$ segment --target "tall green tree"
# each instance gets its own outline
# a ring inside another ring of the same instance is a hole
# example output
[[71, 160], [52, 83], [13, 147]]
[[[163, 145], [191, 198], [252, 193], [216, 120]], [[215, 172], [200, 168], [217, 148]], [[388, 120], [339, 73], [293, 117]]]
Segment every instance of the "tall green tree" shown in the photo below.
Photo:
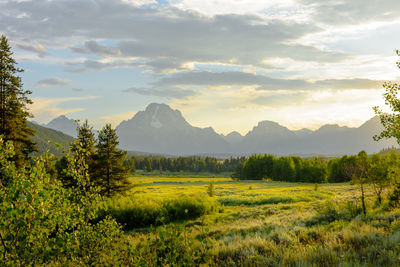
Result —
[[[389, 106], [393, 113], [384, 113], [378, 106], [373, 107], [375, 114], [379, 116], [384, 129], [379, 135], [374, 135], [374, 140], [378, 141], [384, 138], [389, 138], [393, 137], [397, 139], [398, 144], [400, 144], [400, 100], [398, 96], [400, 89], [400, 84], [391, 82], [386, 82], [382, 85], [385, 89], [385, 93], [383, 95], [384, 101], [385, 99], [385, 104]], [[396, 52], [398, 56], [400, 56], [400, 52], [398, 49]], [[400, 62], [397, 62], [397, 65], [400, 69]]]
[[128, 189], [130, 184], [127, 179], [129, 170], [124, 164], [126, 155], [126, 151], [122, 151], [117, 148], [119, 141], [114, 129], [113, 129], [109, 123], [99, 132], [96, 148], [97, 150], [94, 158], [95, 160], [95, 170], [92, 177], [93, 181], [101, 188], [101, 193], [110, 196], [118, 192], [124, 191]]
[[[85, 152], [86, 152], [85, 161], [88, 166], [88, 172], [90, 177], [94, 176], [93, 175], [95, 166], [94, 166], [95, 144], [96, 142], [93, 127], [89, 125], [87, 120], [85, 120], [85, 122], [81, 124], [79, 122], [77, 129], [77, 139], [80, 145]], [[70, 149], [74, 152], [74, 146]]]
[[[77, 153], [77, 150], [81, 150], [85, 152], [83, 155], [85, 163], [87, 166], [88, 173], [90, 178], [93, 178], [95, 174], [95, 168], [96, 168], [94, 159], [95, 155], [95, 144], [96, 142], [93, 130], [93, 128], [89, 125], [87, 120], [83, 123], [78, 122], [77, 133], [77, 137], [76, 142], [71, 143], [70, 147], [71, 153]], [[67, 160], [67, 156], [63, 156], [56, 164], [56, 168], [58, 173], [59, 178], [63, 183], [67, 187], [76, 186], [76, 182], [72, 175], [68, 175], [65, 171], [68, 163]]]
[[12, 141], [15, 149], [15, 154], [12, 159], [16, 163], [17, 167], [22, 167], [28, 156], [32, 152], [37, 150], [36, 144], [31, 140], [31, 136], [34, 135], [35, 131], [27, 126], [27, 118], [32, 117], [28, 110], [27, 105], [32, 104], [32, 101], [27, 97], [32, 92], [23, 89], [23, 85], [18, 73], [23, 72], [23, 70], [16, 67], [17, 63], [13, 58], [13, 53], [6, 37], [3, 34], [0, 38], [0, 135], [3, 135], [3, 141]]
[[[374, 135], [374, 140], [378, 141], [384, 138], [396, 138], [399, 145], [400, 145], [400, 101], [399, 97], [400, 85], [399, 83], [390, 82], [386, 82], [382, 85], [385, 89], [383, 96], [386, 106], [387, 104], [393, 113], [388, 113], [384, 112], [377, 106], [373, 107], [375, 112], [379, 117], [384, 129], [379, 135]], [[398, 206], [400, 203], [400, 182], [397, 181], [394, 189], [392, 193], [389, 197], [391, 207], [392, 206]], [[400, 50], [396, 50], [396, 54], [400, 57]], [[400, 69], [400, 60], [396, 64]]]
[[360, 151], [357, 156], [349, 157], [347, 164], [343, 166], [343, 172], [348, 176], [352, 177], [352, 181], [358, 185], [361, 192], [361, 202], [363, 210], [363, 214], [366, 215], [367, 211], [365, 201], [365, 185], [367, 182], [367, 176], [370, 166], [370, 159], [365, 151]]
[[382, 204], [382, 194], [386, 188], [393, 184], [396, 176], [398, 176], [399, 170], [399, 160], [396, 154], [392, 153], [387, 155], [374, 154], [371, 158], [371, 165], [368, 171], [368, 182], [372, 184], [375, 193], [377, 197], [378, 204]]

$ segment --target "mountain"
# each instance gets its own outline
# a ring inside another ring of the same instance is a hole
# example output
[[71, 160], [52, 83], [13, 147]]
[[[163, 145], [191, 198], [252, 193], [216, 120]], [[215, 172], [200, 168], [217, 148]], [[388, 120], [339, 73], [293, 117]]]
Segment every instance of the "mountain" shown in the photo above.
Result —
[[70, 136], [75, 137], [77, 136], [77, 132], [76, 130], [78, 125], [76, 121], [72, 119], [68, 119], [65, 115], [61, 115], [61, 116], [55, 118], [45, 125], [42, 126], [46, 126], [45, 127], [60, 131]]
[[234, 131], [232, 132], [225, 136], [226, 135], [221, 135], [225, 141], [232, 145], [235, 145], [239, 143], [243, 140], [243, 136], [239, 133], [236, 131]]
[[332, 124], [325, 125], [315, 131], [305, 129], [293, 131], [273, 121], [262, 121], [244, 136], [235, 131], [225, 136], [217, 134], [211, 127], [205, 128], [194, 127], [185, 120], [180, 111], [171, 109], [168, 105], [152, 103], [145, 110], [139, 112], [129, 120], [121, 122], [116, 128], [117, 135], [119, 136], [120, 146], [123, 150], [141, 151], [149, 153], [176, 155], [246, 155], [256, 153], [269, 153], [277, 155], [323, 155], [336, 156], [346, 154], [355, 154], [364, 149], [369, 153], [375, 153], [386, 147], [398, 146], [394, 139], [375, 142], [372, 137], [381, 132], [383, 128], [378, 117], [374, 117], [357, 128], [342, 127]]
[[239, 150], [236, 149], [236, 151], [240, 151], [246, 154], [259, 153], [265, 153], [278, 154], [285, 153], [290, 150], [293, 142], [299, 140], [299, 138], [294, 132], [283, 126], [275, 122], [269, 121], [262, 121], [244, 136], [243, 140], [238, 145]]
[[148, 106], [145, 111], [140, 111], [130, 120], [121, 122], [116, 128], [116, 132], [119, 137], [120, 146], [122, 149], [175, 155], [188, 155], [206, 153], [221, 153], [229, 151], [229, 144], [210, 127], [204, 128], [193, 127], [185, 120], [180, 111], [171, 109], [168, 105], [152, 103]]
[[[68, 151], [70, 143], [74, 140], [74, 138], [59, 131], [44, 127], [32, 122], [28, 122], [28, 127], [29, 127], [35, 130], [35, 136], [32, 137], [32, 140], [37, 143], [38, 148], [40, 153], [46, 152], [47, 150], [51, 153], [59, 156], [63, 154], [63, 150]], [[56, 147], [56, 143], [60, 144], [60, 147]]]

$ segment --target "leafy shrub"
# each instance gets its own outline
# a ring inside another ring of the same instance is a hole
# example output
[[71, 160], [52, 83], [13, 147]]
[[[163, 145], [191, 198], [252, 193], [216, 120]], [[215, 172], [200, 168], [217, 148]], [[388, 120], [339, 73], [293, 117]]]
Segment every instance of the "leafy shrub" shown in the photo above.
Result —
[[213, 197], [215, 194], [215, 188], [213, 183], [210, 183], [207, 187], [207, 194], [211, 197]]
[[122, 197], [117, 199], [111, 199], [107, 204], [107, 209], [103, 211], [102, 217], [109, 215], [117, 220], [116, 221], [122, 224], [126, 230], [143, 227], [160, 225], [174, 221], [184, 220], [197, 218], [205, 214], [208, 214], [217, 210], [218, 206], [216, 202], [208, 198], [192, 197], [182, 197], [164, 200], [137, 199], [126, 197]]
[[210, 247], [210, 243], [205, 240], [201, 240], [194, 238], [191, 234], [191, 230], [188, 230], [181, 226], [172, 225], [174, 226], [160, 227], [154, 230], [149, 234], [142, 238], [140, 242], [134, 246], [134, 250], [132, 250], [132, 256], [128, 257], [128, 261], [124, 263], [125, 265], [138, 266], [197, 266], [208, 261], [209, 257], [207, 253]]
[[238, 206], [242, 205], [249, 206], [253, 206], [269, 204], [290, 203], [296, 202], [293, 198], [289, 197], [282, 197], [274, 196], [276, 197], [258, 198], [221, 198], [217, 200], [222, 204], [226, 206]]
[[85, 152], [81, 150], [79, 144], [75, 144], [77, 149], [68, 159], [68, 171], [76, 180], [76, 187], [67, 189], [63, 187], [60, 182], [52, 178], [46, 171], [46, 166], [48, 166], [49, 156], [45, 155], [34, 162], [30, 169], [16, 169], [14, 162], [10, 161], [14, 153], [12, 144], [8, 143], [4, 145], [0, 137], [0, 234], [1, 238], [0, 249], [0, 262], [4, 265], [16, 266], [23, 265], [111, 265], [117, 261], [119, 256], [113, 252], [118, 245], [122, 232], [117, 223], [108, 217], [93, 224], [102, 203], [95, 188], [91, 187], [83, 156]]
[[306, 222], [306, 226], [311, 226], [317, 224], [328, 224], [337, 220], [350, 220], [356, 217], [362, 213], [362, 207], [357, 205], [354, 201], [348, 201], [344, 203], [339, 204], [331, 201], [326, 201], [320, 204], [316, 209], [317, 215]]

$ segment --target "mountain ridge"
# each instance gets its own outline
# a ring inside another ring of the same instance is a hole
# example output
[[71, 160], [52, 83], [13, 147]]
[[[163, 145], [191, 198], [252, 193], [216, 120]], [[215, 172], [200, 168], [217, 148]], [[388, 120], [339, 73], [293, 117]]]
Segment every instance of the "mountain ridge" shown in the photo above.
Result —
[[[175, 156], [186, 155], [214, 155], [218, 154], [235, 155], [247, 155], [255, 153], [266, 153], [278, 155], [317, 155], [338, 156], [346, 154], [355, 154], [364, 149], [369, 153], [375, 153], [386, 147], [398, 146], [394, 139], [377, 142], [373, 141], [372, 137], [383, 129], [378, 116], [376, 116], [363, 123], [360, 127], [354, 127], [340, 126], [336, 124], [326, 124], [315, 130], [304, 128], [300, 130], [291, 130], [276, 122], [268, 120], [261, 121], [250, 130], [247, 134], [243, 135], [235, 131], [225, 135], [219, 134], [211, 127], [204, 128], [193, 126], [187, 121], [179, 110], [173, 109], [166, 104], [151, 103], [143, 110], [136, 113], [132, 118], [123, 121], [115, 128], [120, 142], [120, 148], [129, 151], [143, 151], [143, 153], [166, 154]], [[63, 121], [72, 129], [72, 120], [63, 116], [58, 121]]]
[[124, 121], [115, 128], [120, 139], [120, 145], [121, 149], [145, 151], [152, 153], [162, 153], [174, 155], [219, 154], [227, 154], [246, 155], [256, 153], [269, 153], [278, 155], [301, 154], [337, 155], [350, 154], [355, 154], [362, 150], [372, 153], [378, 152], [383, 148], [397, 145], [394, 139], [377, 142], [373, 141], [372, 137], [380, 132], [383, 128], [378, 117], [374, 117], [367, 121], [359, 127], [340, 126], [336, 124], [327, 124], [314, 131], [306, 128], [299, 130], [291, 130], [276, 122], [267, 120], [261, 121], [256, 125], [244, 136], [235, 131], [225, 135], [219, 134], [211, 127], [202, 128], [193, 126], [187, 121], [179, 110], [174, 110], [166, 104], [151, 103], [146, 109], [135, 114], [131, 119]]

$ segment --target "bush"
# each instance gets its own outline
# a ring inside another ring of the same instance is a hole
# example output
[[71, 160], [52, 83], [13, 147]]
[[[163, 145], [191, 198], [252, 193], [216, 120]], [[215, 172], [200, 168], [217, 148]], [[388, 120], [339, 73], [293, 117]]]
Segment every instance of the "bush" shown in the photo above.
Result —
[[211, 197], [213, 197], [215, 194], [215, 188], [213, 183], [210, 183], [207, 187], [207, 194]]
[[317, 215], [312, 218], [306, 222], [306, 226], [310, 226], [318, 224], [328, 224], [337, 220], [344, 220], [349, 221], [362, 213], [362, 207], [358, 205], [353, 201], [349, 201], [340, 204], [329, 201], [326, 201], [316, 208]]
[[255, 206], [269, 204], [289, 203], [293, 203], [299, 201], [291, 197], [285, 197], [273, 196], [275, 197], [245, 198], [221, 198], [217, 200], [222, 204], [226, 206], [238, 206], [242, 205], [247, 206]]
[[149, 234], [141, 238], [141, 241], [130, 248], [130, 254], [125, 257], [128, 260], [122, 264], [124, 265], [135, 266], [198, 266], [207, 262], [210, 257], [207, 253], [210, 247], [210, 242], [203, 240], [196, 240], [191, 234], [191, 230], [188, 230], [181, 226], [175, 226], [161, 227], [155, 229]]
[[123, 225], [126, 230], [128, 230], [136, 228], [161, 225], [170, 222], [197, 218], [205, 214], [208, 214], [216, 211], [218, 206], [216, 202], [208, 198], [192, 197], [182, 197], [164, 200], [136, 199], [125, 197], [121, 197], [121, 198], [108, 200], [107, 209], [102, 211], [102, 216], [110, 215], [112, 217], [116, 219], [116, 221]]
[[14, 153], [13, 146], [9, 143], [4, 145], [0, 137], [0, 233], [1, 237], [0, 250], [0, 259], [1, 265], [19, 266], [42, 265], [111, 265], [118, 261], [119, 255], [113, 252], [118, 246], [122, 232], [116, 221], [106, 217], [96, 223], [97, 214], [102, 202], [95, 188], [91, 187], [83, 157], [84, 153], [76, 143], [77, 150], [68, 159], [68, 171], [76, 181], [76, 187], [65, 189], [59, 181], [50, 176], [46, 171], [51, 156], [46, 155], [34, 161], [30, 169], [17, 169], [11, 159]]

